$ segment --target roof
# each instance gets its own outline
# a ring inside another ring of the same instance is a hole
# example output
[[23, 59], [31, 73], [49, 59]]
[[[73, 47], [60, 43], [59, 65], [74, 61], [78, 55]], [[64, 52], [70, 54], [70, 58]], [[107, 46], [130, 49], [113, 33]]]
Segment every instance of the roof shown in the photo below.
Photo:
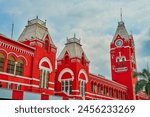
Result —
[[58, 57], [57, 60], [62, 60], [63, 59], [66, 52], [66, 50], [69, 54], [70, 59], [71, 58], [76, 58], [74, 57], [81, 58], [82, 58], [82, 53], [84, 53], [84, 55], [85, 59], [88, 63], [89, 61], [86, 55], [87, 54], [85, 54], [81, 44], [80, 45], [80, 40], [78, 39], [74, 36], [73, 38], [67, 39], [67, 43], [66, 43], [64, 48]]
[[46, 36], [48, 35], [49, 36], [49, 40], [51, 45], [55, 46], [51, 38], [47, 27], [46, 26], [46, 22], [42, 21], [43, 20], [38, 19], [38, 16], [37, 18], [32, 20], [28, 21], [28, 23], [25, 27], [23, 31], [19, 37], [18, 41], [21, 42], [25, 41], [26, 40], [37, 39], [41, 41], [44, 41]]
[[0, 32], [0, 36], [2, 36], [8, 38], [7, 36], [1, 33]]
[[9, 40], [7, 41], [12, 42], [20, 45], [28, 49], [34, 50], [36, 49], [32, 47], [25, 44], [12, 39], [11, 39], [4, 35], [0, 33], [0, 37], [3, 37], [6, 41]]
[[115, 40], [118, 35], [119, 35], [126, 40], [130, 39], [129, 38], [129, 37], [128, 33], [126, 29], [123, 21], [119, 21], [121, 22], [118, 22], [118, 26], [116, 30], [115, 34], [113, 38], [113, 42]]

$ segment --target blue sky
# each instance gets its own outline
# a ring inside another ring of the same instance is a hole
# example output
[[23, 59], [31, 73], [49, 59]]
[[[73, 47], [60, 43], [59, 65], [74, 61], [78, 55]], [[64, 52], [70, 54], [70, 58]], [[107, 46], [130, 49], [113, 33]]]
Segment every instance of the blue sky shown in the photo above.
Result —
[[82, 44], [87, 56], [91, 60], [90, 67], [90, 71], [95, 74], [101, 74], [105, 76], [109, 79], [111, 79], [110, 71], [110, 67], [109, 46], [115, 32], [117, 24], [120, 19], [120, 8], [124, 9], [123, 10], [123, 21], [124, 21], [129, 34], [132, 32], [135, 41], [136, 49], [136, 55], [138, 71], [139, 71], [143, 68], [148, 64], [150, 65], [150, 14], [149, 16], [150, 10], [150, 4], [149, 0], [39, 0], [0, 0], [0, 33], [4, 34], [9, 37], [11, 33], [11, 26], [12, 20], [15, 24], [14, 35], [14, 39], [17, 40], [24, 27], [27, 23], [27, 20], [33, 19], [37, 16], [43, 20], [47, 20], [47, 26], [49, 29], [50, 34], [55, 44], [58, 48], [58, 55], [62, 49], [64, 44], [66, 41], [66, 37], [72, 37], [75, 32], [76, 36], [81, 39]]

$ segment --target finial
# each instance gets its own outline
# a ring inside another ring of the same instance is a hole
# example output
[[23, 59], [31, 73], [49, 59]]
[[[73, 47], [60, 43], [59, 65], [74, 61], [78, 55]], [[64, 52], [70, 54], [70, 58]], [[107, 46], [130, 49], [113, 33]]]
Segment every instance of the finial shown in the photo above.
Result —
[[122, 7], [120, 10], [120, 18], [122, 22]]

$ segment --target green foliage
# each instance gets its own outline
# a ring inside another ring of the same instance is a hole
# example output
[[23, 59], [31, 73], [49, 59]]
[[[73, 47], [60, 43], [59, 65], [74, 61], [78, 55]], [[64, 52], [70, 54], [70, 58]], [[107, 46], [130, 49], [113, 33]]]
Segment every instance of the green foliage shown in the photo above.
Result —
[[140, 91], [145, 91], [145, 92], [149, 97], [150, 95], [150, 73], [147, 69], [143, 69], [142, 72], [134, 72], [133, 77], [139, 77], [140, 78], [137, 82], [135, 88], [135, 94], [136, 94]]

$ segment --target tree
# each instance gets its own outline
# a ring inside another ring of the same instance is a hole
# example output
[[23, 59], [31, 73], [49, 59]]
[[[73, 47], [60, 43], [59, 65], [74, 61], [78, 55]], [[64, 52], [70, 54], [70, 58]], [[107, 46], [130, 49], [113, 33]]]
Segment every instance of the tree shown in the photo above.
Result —
[[149, 70], [145, 69], [143, 69], [142, 72], [136, 72], [134, 73], [134, 77], [139, 77], [139, 79], [136, 84], [135, 89], [135, 93], [136, 95], [139, 91], [143, 91], [144, 90], [147, 95], [150, 96], [150, 74]]

